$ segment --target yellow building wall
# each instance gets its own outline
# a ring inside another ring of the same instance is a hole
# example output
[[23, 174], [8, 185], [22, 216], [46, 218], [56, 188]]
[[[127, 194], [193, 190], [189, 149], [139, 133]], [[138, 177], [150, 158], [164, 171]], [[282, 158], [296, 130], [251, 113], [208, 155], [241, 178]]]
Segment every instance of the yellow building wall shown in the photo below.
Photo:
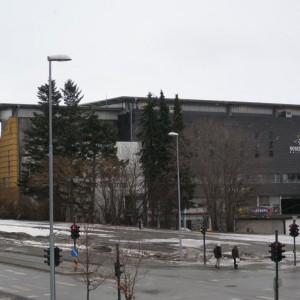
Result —
[[18, 201], [19, 197], [18, 178], [18, 121], [17, 117], [10, 117], [5, 126], [4, 131], [0, 139], [0, 200]]

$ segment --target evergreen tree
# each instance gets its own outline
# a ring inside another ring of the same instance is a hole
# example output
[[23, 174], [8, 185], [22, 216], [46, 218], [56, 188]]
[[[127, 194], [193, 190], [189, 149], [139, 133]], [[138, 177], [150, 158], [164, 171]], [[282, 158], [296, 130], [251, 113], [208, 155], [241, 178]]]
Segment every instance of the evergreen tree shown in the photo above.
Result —
[[[174, 112], [173, 117], [172, 130], [178, 134], [179, 149], [180, 161], [180, 178], [181, 200], [181, 206], [182, 210], [192, 207], [192, 203], [189, 201], [192, 197], [194, 192], [195, 184], [193, 183], [190, 163], [192, 154], [190, 148], [190, 141], [186, 135], [185, 130], [184, 132], [185, 127], [182, 114], [182, 110], [180, 100], [177, 93], [174, 100]], [[176, 155], [173, 149], [173, 157]], [[173, 166], [173, 172], [175, 172], [175, 166]]]
[[171, 156], [171, 149], [170, 147], [172, 140], [168, 135], [171, 130], [171, 122], [169, 108], [165, 100], [163, 92], [161, 90], [159, 99], [152, 97], [152, 94], [148, 94], [148, 102], [142, 114], [140, 126], [140, 131], [138, 137], [141, 142], [140, 160], [141, 162], [144, 174], [151, 216], [151, 225], [164, 226], [171, 223], [172, 215], [170, 212], [173, 208], [170, 202], [170, 187], [168, 184], [168, 172]]
[[178, 97], [178, 94], [175, 95], [174, 104], [174, 112], [173, 117], [172, 130], [177, 133], [181, 133], [184, 129], [185, 128], [182, 115], [182, 111], [180, 101]]
[[[157, 149], [159, 149], [159, 143], [161, 138], [160, 133], [158, 126], [158, 114], [156, 109], [157, 105], [157, 99], [153, 97], [150, 92], [148, 95], [148, 102], [143, 111], [140, 123], [140, 130], [137, 136], [141, 143], [141, 149], [139, 153], [140, 161], [142, 166], [145, 183], [145, 187], [147, 192], [148, 198], [148, 203], [150, 211], [151, 217], [151, 225], [154, 226], [155, 222], [155, 218], [157, 211], [157, 201], [156, 194], [157, 190], [156, 187], [160, 173], [159, 156]], [[145, 216], [148, 216], [147, 212], [145, 212]], [[145, 205], [145, 209], [147, 209], [147, 205]]]
[[160, 92], [159, 107], [159, 116], [157, 121], [158, 123], [158, 133], [157, 133], [160, 137], [158, 147], [156, 150], [158, 155], [159, 161], [159, 165], [161, 169], [161, 173], [165, 171], [169, 162], [170, 156], [170, 142], [171, 140], [168, 134], [171, 130], [171, 121], [170, 117], [169, 108], [167, 104], [166, 103], [164, 95], [162, 91]]
[[145, 179], [146, 184], [149, 185], [155, 181], [159, 172], [159, 158], [156, 150], [159, 144], [160, 137], [159, 133], [158, 124], [158, 115], [156, 109], [157, 99], [154, 98], [150, 92], [148, 95], [148, 102], [143, 111], [140, 124], [140, 130], [138, 134], [138, 137], [141, 143], [141, 149], [139, 153]]
[[[68, 80], [62, 89], [63, 99], [66, 106], [59, 106], [62, 98], [61, 94], [56, 88], [55, 82], [52, 83], [52, 105], [53, 149], [54, 211], [56, 220], [61, 220], [72, 219], [75, 212], [72, 210], [79, 206], [88, 205], [80, 197], [82, 196], [83, 184], [89, 183], [89, 187], [84, 191], [87, 198], [95, 199], [95, 192], [96, 176], [94, 172], [92, 179], [85, 180], [86, 176], [90, 172], [89, 168], [93, 169], [97, 159], [103, 159], [116, 157], [116, 151], [115, 147], [116, 139], [116, 135], [108, 124], [103, 123], [96, 114], [90, 112], [78, 106], [82, 98], [81, 92], [72, 80]], [[40, 107], [40, 112], [35, 114], [31, 121], [31, 128], [25, 132], [25, 147], [23, 173], [20, 182], [24, 193], [28, 194], [41, 201], [48, 199], [48, 153], [49, 149], [48, 145], [49, 111], [49, 86], [46, 84], [38, 88], [38, 95]], [[86, 193], [92, 193], [89, 197]]]

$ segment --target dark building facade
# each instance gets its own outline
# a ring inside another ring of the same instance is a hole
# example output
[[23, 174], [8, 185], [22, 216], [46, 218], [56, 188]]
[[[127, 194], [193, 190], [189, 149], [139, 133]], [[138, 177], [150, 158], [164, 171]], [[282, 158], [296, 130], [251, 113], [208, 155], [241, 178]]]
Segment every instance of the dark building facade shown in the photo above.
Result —
[[[257, 192], [256, 202], [249, 214], [258, 217], [275, 217], [279, 215], [300, 215], [300, 105], [295, 105], [260, 103], [200, 100], [180, 99], [186, 128], [201, 126], [201, 122], [211, 119], [228, 122], [246, 132], [249, 138], [255, 142], [256, 146], [254, 155], [264, 159], [263, 171], [258, 175], [258, 179], [262, 183]], [[137, 134], [139, 130], [139, 122], [143, 108], [147, 103], [147, 97], [119, 97], [85, 104], [81, 106], [97, 111], [101, 119], [111, 123], [118, 132], [119, 141], [137, 141]], [[0, 144], [2, 151], [2, 164], [0, 184], [7, 182], [9, 175], [9, 162], [4, 160], [9, 160], [7, 144], [4, 140], [5, 125], [8, 124], [10, 118], [16, 118], [18, 132], [18, 152], [14, 154], [20, 170], [22, 155], [22, 129], [28, 128], [28, 120], [38, 108], [38, 106], [30, 105], [0, 104], [0, 122], [2, 122], [2, 136], [0, 140]], [[195, 213], [186, 213], [186, 224], [193, 220], [194, 215], [200, 216], [204, 214], [200, 207]], [[165, 98], [171, 113], [173, 113], [174, 99]], [[197, 188], [194, 197], [200, 203], [204, 196]], [[197, 216], [195, 223], [202, 225]]]
[[[254, 206], [243, 212], [247, 215], [258, 218], [275, 218], [279, 215], [300, 215], [300, 106], [295, 105], [260, 103], [198, 100], [181, 99], [183, 117], [187, 128], [201, 126], [201, 123], [213, 118], [217, 121], [228, 122], [246, 133], [249, 138], [255, 143], [255, 156], [263, 161], [263, 168], [257, 176], [259, 186]], [[94, 107], [112, 107], [118, 111], [119, 140], [130, 141], [136, 141], [141, 111], [147, 102], [147, 98], [139, 97], [121, 97], [105, 101], [101, 101], [88, 104]], [[204, 195], [200, 193], [202, 189], [197, 189], [194, 195], [195, 199], [203, 200]], [[166, 99], [172, 114], [175, 99]], [[201, 209], [189, 215], [203, 215]]]

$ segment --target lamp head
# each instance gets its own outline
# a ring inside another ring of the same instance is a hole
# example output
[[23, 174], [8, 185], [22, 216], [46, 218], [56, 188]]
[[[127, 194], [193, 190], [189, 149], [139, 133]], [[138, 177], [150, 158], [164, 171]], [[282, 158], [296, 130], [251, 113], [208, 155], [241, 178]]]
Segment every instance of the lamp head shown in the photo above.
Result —
[[52, 55], [47, 57], [48, 61], [56, 61], [60, 62], [73, 60], [67, 55]]
[[168, 135], [171, 136], [178, 136], [178, 133], [174, 132], [169, 132]]

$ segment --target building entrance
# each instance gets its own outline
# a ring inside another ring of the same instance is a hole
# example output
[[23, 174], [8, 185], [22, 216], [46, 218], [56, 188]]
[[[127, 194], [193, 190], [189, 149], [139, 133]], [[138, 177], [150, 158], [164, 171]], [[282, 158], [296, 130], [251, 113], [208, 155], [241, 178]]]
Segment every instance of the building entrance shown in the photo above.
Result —
[[281, 206], [282, 214], [300, 214], [300, 198], [294, 198], [292, 199], [282, 199], [281, 202]]

